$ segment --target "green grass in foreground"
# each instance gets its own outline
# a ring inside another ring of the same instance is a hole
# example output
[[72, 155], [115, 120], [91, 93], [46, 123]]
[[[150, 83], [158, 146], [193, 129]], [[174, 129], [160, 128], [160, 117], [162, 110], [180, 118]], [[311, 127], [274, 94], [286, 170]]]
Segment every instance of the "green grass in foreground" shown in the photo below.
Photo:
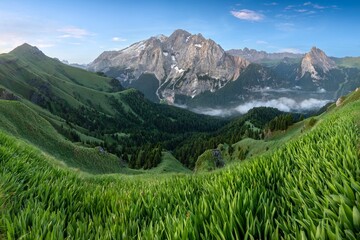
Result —
[[4, 134], [0, 134], [0, 199], [1, 212], [0, 229], [1, 234], [9, 239], [135, 239], [280, 239], [360, 239], [360, 198], [359, 129], [355, 123], [360, 117], [360, 102], [356, 101], [334, 111], [317, 124], [313, 129], [303, 136], [289, 142], [271, 155], [263, 155], [242, 163], [212, 173], [195, 175], [171, 175], [167, 177], [157, 178], [128, 177], [119, 175], [105, 176], [83, 176], [76, 173], [53, 165], [43, 156], [29, 147]]

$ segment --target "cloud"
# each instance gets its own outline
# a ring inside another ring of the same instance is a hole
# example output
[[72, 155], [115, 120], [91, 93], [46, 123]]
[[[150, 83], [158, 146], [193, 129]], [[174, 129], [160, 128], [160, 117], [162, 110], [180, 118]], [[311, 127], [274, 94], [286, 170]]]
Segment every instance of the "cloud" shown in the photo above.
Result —
[[128, 40], [120, 37], [113, 37], [112, 40], [114, 42], [124, 42]]
[[302, 4], [296, 5], [289, 5], [285, 7], [285, 11], [292, 11], [305, 14], [312, 14], [316, 13], [315, 9], [316, 10], [320, 11], [326, 9], [338, 9], [338, 6], [336, 5], [331, 5], [327, 6], [314, 3], [309, 1]]
[[245, 114], [251, 109], [255, 107], [273, 107], [285, 112], [305, 112], [313, 110], [319, 109], [331, 101], [327, 100], [323, 100], [311, 98], [300, 101], [297, 101], [293, 99], [285, 97], [281, 97], [281, 98], [269, 100], [270, 101], [252, 101], [242, 104], [241, 104], [236, 107], [228, 109], [213, 109], [209, 108], [197, 109], [193, 109], [194, 112], [200, 113], [213, 116], [228, 116], [236, 114]]
[[235, 17], [242, 20], [251, 21], [256, 22], [261, 21], [263, 20], [265, 16], [262, 14], [258, 12], [251, 10], [245, 9], [241, 9], [243, 10], [235, 11], [231, 11], [231, 14]]
[[285, 97], [281, 97], [283, 98], [268, 100], [270, 101], [253, 101], [240, 105], [234, 109], [241, 114], [244, 114], [254, 107], [273, 107], [285, 112], [295, 111], [302, 112], [320, 108], [325, 105], [330, 101], [326, 100], [322, 100], [311, 98], [303, 100], [299, 102], [298, 102], [293, 99]]
[[294, 8], [295, 7], [297, 6], [294, 5], [289, 5], [285, 7], [285, 10], [290, 10]]
[[278, 52], [285, 52], [297, 54], [303, 53], [300, 49], [294, 48], [282, 48], [281, 50], [280, 48]]
[[306, 6], [310, 6], [316, 9], [322, 9], [331, 8], [336, 7], [334, 8], [338, 7], [334, 5], [330, 6], [325, 6], [317, 4], [310, 2], [306, 2], [302, 5]]
[[256, 44], [264, 44], [262, 45], [268, 44], [268, 42], [263, 40], [258, 40], [257, 39]]
[[58, 37], [63, 38], [74, 38], [78, 39], [83, 38], [85, 37], [95, 35], [91, 33], [84, 29], [71, 26], [70, 27], [66, 27], [56, 30], [61, 33], [62, 33], [62, 35]]
[[295, 29], [295, 24], [291, 23], [287, 23], [289, 22], [285, 23], [280, 23], [276, 25], [276, 28], [281, 31], [287, 32], [294, 31]]
[[47, 43], [40, 43], [35, 45], [39, 48], [50, 48], [55, 46], [55, 44]]
[[276, 2], [269, 2], [271, 3], [266, 3], [263, 5], [268, 6], [276, 6], [279, 4]]

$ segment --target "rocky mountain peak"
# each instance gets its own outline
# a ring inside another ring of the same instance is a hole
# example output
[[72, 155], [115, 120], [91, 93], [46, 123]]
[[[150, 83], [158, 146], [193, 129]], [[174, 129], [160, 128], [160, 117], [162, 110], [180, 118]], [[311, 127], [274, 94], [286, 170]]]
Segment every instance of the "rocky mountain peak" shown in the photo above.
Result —
[[319, 72], [320, 70], [323, 74], [328, 72], [332, 69], [336, 68], [336, 63], [331, 59], [320, 49], [316, 47], [312, 47], [310, 51], [306, 54], [302, 60], [301, 65], [301, 77], [303, 77], [306, 73], [310, 73], [311, 74], [311, 78], [315, 80], [319, 80], [322, 79], [321, 75]]
[[193, 97], [205, 91], [214, 91], [224, 86], [230, 81], [236, 80], [240, 74], [250, 63], [242, 58], [229, 55], [217, 44], [213, 40], [204, 38], [201, 34], [193, 35], [183, 29], [178, 29], [168, 37], [161, 35], [134, 44], [122, 50], [113, 52], [105, 52], [102, 54], [90, 64], [89, 70], [93, 71], [112, 72], [111, 76], [117, 78], [127, 84], [137, 80], [143, 73], [149, 73], [154, 74], [159, 81], [159, 88], [157, 92], [158, 97], [167, 101], [173, 104], [176, 94]]
[[191, 35], [190, 33], [185, 30], [181, 29], [178, 29], [174, 31], [170, 36], [171, 37], [182, 35], [188, 35], [186, 36]]
[[169, 41], [175, 41], [179, 39], [183, 40], [187, 38], [189, 36], [190, 36], [192, 35], [188, 32], [184, 30], [180, 29], [176, 30], [169, 36]]

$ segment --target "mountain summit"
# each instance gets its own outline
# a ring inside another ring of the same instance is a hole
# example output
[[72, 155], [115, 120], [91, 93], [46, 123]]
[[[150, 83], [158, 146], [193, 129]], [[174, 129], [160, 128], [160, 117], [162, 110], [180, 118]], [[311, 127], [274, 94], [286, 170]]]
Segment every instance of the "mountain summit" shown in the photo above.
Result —
[[94, 71], [100, 71], [118, 79], [126, 85], [130, 84], [138, 79], [142, 74], [154, 74], [159, 83], [157, 91], [158, 98], [165, 100], [170, 103], [174, 103], [175, 95], [182, 95], [193, 97], [206, 91], [215, 91], [223, 87], [230, 81], [236, 80], [244, 69], [249, 65], [248, 61], [240, 57], [230, 55], [211, 39], [206, 39], [200, 34], [193, 35], [184, 30], [178, 29], [172, 33], [169, 37], [162, 35], [150, 38], [139, 42], [119, 51], [104, 52], [90, 64], [89, 70]]
[[20, 56], [18, 55], [25, 56], [40, 56], [42, 57], [46, 55], [36, 47], [34, 46], [29, 45], [28, 43], [25, 43], [21, 45], [12, 50], [10, 53], [16, 56]]
[[306, 73], [310, 73], [311, 74], [311, 78], [315, 80], [315, 81], [318, 80], [322, 79], [321, 74], [329, 72], [329, 70], [336, 68], [336, 63], [331, 59], [321, 50], [319, 48], [313, 47], [310, 52], [305, 55], [301, 62], [301, 76], [299, 77], [303, 77]]

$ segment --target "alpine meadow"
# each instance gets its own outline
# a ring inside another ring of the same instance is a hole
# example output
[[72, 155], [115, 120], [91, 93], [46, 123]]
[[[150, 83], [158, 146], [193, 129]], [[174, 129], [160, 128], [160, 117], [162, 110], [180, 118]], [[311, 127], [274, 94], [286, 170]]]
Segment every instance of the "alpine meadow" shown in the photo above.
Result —
[[133, 2], [96, 1], [90, 2], [5, 0], [0, 3], [0, 134], [0, 239], [255, 239], [360, 239], [360, 83], [359, 18], [360, 4], [347, 0], [283, 2], [256, 1], [198, 2], [139, 1]]

